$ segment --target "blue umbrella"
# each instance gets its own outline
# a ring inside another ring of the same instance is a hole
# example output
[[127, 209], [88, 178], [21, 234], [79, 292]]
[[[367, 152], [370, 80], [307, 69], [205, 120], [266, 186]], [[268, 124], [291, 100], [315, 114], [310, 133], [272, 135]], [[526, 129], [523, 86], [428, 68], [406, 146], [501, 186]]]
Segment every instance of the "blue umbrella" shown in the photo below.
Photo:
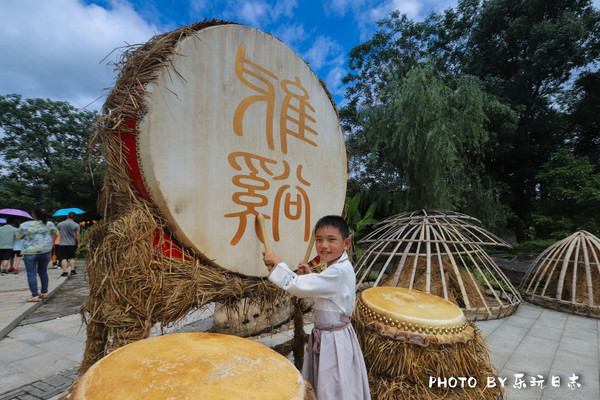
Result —
[[85, 213], [85, 211], [78, 208], [64, 208], [56, 211], [53, 215], [54, 216], [65, 216], [72, 212], [76, 214], [81, 214]]

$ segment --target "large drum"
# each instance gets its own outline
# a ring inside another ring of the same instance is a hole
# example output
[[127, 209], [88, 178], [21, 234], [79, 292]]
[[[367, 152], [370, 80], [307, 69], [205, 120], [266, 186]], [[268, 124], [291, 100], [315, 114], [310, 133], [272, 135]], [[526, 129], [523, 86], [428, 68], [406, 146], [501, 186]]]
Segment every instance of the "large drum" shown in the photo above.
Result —
[[291, 362], [271, 349], [251, 340], [228, 335], [204, 333], [178, 333], [141, 340], [122, 347], [98, 361], [80, 378], [70, 396], [71, 400], [110, 400], [157, 399], [226, 400], [234, 399], [279, 400], [287, 399], [302, 400], [315, 400], [313, 391]]
[[279, 39], [256, 29], [236, 24], [214, 24], [181, 39], [159, 68], [153, 73], [156, 77], [139, 88], [140, 116], [137, 121], [125, 121], [136, 133], [131, 137], [122, 132], [116, 132], [122, 139], [132, 183], [139, 196], [155, 204], [179, 243], [226, 269], [249, 276], [266, 276], [268, 272], [261, 260], [262, 246], [255, 231], [255, 215], [264, 214], [271, 243], [281, 257], [294, 266], [301, 260], [315, 222], [324, 215], [341, 213], [344, 205], [347, 175], [347, 161], [344, 141], [336, 109], [322, 83], [305, 62]]
[[412, 399], [435, 398], [470, 399], [501, 399], [504, 393], [500, 387], [487, 388], [488, 377], [497, 377], [495, 369], [489, 360], [489, 355], [483, 339], [477, 328], [467, 320], [459, 307], [440, 297], [416, 290], [394, 287], [375, 287], [364, 290], [357, 300], [353, 321], [368, 369], [372, 396], [378, 399]]

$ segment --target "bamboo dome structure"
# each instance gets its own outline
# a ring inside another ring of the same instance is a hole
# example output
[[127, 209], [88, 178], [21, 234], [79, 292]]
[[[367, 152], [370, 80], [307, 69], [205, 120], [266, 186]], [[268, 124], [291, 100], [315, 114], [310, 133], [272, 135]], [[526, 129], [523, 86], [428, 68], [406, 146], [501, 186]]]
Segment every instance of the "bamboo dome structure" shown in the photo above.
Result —
[[580, 230], [550, 246], [537, 257], [525, 275], [520, 285], [523, 298], [536, 304], [546, 307], [600, 319], [600, 239], [587, 231]]
[[361, 291], [369, 287], [380, 286], [402, 287], [419, 290], [439, 296], [459, 306], [469, 320], [479, 320], [501, 318], [512, 314], [518, 307], [521, 301], [520, 295], [506, 276], [484, 249], [483, 246], [511, 248], [510, 244], [480, 226], [480, 221], [467, 215], [449, 211], [435, 210], [431, 211], [422, 210], [393, 216], [379, 222], [373, 231], [358, 242], [358, 246], [366, 250], [354, 269], [357, 276], [357, 290]]

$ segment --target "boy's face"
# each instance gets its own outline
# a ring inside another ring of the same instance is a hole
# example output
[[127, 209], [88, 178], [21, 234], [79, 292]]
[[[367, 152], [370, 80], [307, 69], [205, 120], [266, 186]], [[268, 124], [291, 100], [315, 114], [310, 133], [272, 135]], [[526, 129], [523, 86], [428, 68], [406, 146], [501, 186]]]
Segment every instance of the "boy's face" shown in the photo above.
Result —
[[350, 237], [343, 239], [341, 234], [337, 228], [330, 226], [323, 226], [316, 230], [315, 237], [315, 244], [317, 253], [322, 261], [325, 261], [329, 265], [340, 257], [344, 251], [348, 250], [351, 241]]

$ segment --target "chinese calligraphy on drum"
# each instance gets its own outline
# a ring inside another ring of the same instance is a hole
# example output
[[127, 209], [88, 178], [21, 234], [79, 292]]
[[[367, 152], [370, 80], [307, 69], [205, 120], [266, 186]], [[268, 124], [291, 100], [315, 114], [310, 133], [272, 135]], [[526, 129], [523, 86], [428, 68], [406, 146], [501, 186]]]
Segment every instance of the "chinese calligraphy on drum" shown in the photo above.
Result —
[[[237, 187], [248, 191], [234, 193], [233, 202], [247, 208], [243, 211], [224, 215], [228, 217], [239, 217], [240, 221], [239, 228], [231, 242], [235, 246], [244, 234], [248, 218], [254, 218], [258, 212], [262, 212], [266, 219], [273, 218], [272, 229], [274, 240], [279, 242], [280, 236], [279, 228], [282, 216], [289, 221], [303, 220], [304, 241], [308, 241], [310, 234], [310, 201], [307, 193], [300, 185], [311, 186], [301, 175], [303, 165], [297, 166], [295, 175], [299, 184], [294, 185], [286, 184], [290, 176], [290, 165], [283, 159], [283, 172], [275, 177], [266, 164], [277, 164], [277, 161], [247, 153], [233, 152], [228, 157], [230, 165], [239, 172], [242, 168], [235, 158], [243, 157], [246, 165], [251, 171], [249, 175], [234, 175], [232, 181]], [[246, 97], [236, 108], [233, 121], [234, 132], [239, 136], [243, 136], [243, 117], [249, 106], [258, 101], [266, 101], [265, 143], [270, 150], [275, 150], [274, 130], [275, 94], [276, 86], [270, 80], [278, 80], [277, 76], [265, 68], [247, 59], [244, 46], [239, 45], [236, 57], [235, 72], [240, 81], [260, 94]], [[288, 152], [287, 135], [293, 136], [302, 142], [316, 147], [318, 143], [306, 137], [307, 133], [315, 136], [319, 133], [310, 126], [317, 122], [313, 116], [316, 110], [309, 103], [310, 96], [301, 83], [300, 78], [296, 76], [294, 82], [286, 79], [281, 80], [281, 88], [285, 93], [280, 110], [280, 140], [281, 152], [284, 156]], [[271, 182], [259, 176], [259, 169], [252, 163], [254, 159], [263, 171], [268, 175], [271, 181], [282, 181], [281, 185], [277, 187], [274, 201], [269, 213], [256, 208], [268, 205], [268, 198], [257, 192], [271, 189]], [[253, 78], [264, 86], [260, 87], [248, 78]], [[295, 88], [299, 93], [295, 93], [291, 88]], [[305, 150], [301, 147], [297, 151]]]

